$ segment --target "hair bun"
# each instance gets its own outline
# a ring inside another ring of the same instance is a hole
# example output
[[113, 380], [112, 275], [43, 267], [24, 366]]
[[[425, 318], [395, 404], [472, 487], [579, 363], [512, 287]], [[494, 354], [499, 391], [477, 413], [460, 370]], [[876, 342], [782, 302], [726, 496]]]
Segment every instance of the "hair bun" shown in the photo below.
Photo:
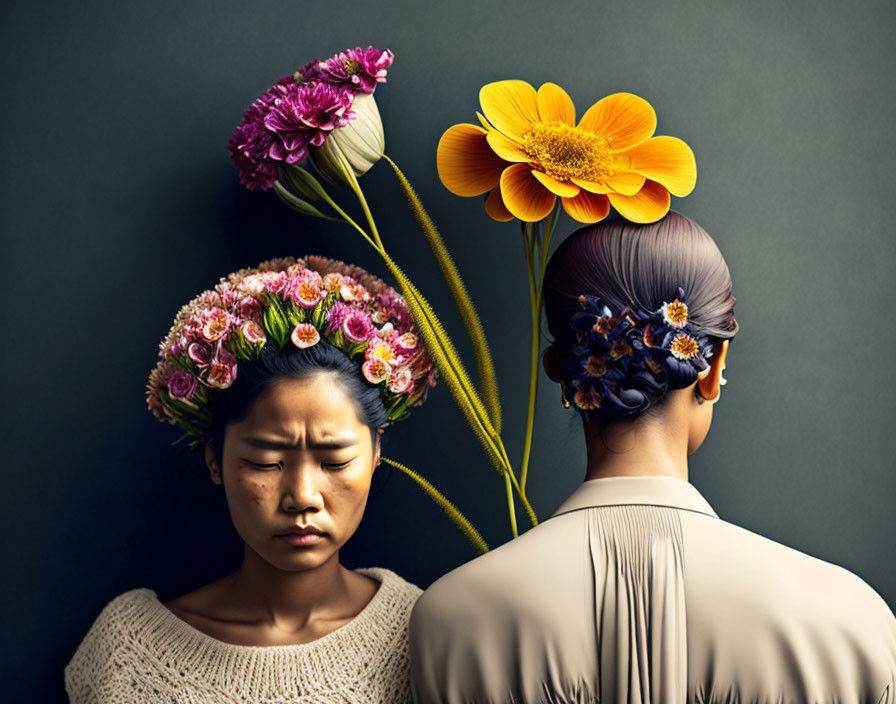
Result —
[[571, 402], [586, 415], [596, 411], [615, 416], [632, 416], [642, 413], [663, 398], [669, 390], [687, 387], [696, 380], [699, 372], [707, 367], [712, 349], [705, 334], [688, 319], [687, 305], [683, 300], [685, 293], [679, 286], [679, 296], [655, 311], [639, 310], [630, 305], [616, 312], [600, 296], [582, 295], [578, 298], [581, 309], [573, 314], [568, 324], [573, 340], [555, 341], [551, 347], [569, 347], [571, 352], [559, 366], [558, 373], [572, 392]]

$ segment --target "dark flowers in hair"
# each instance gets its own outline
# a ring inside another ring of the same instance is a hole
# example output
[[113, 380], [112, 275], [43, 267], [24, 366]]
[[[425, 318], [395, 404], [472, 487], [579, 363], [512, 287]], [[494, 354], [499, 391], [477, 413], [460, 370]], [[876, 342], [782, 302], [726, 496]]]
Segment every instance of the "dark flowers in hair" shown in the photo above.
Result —
[[682, 300], [685, 292], [679, 287], [679, 297], [655, 311], [642, 311], [629, 306], [615, 313], [599, 296], [583, 295], [579, 299], [581, 307], [570, 319], [570, 328], [574, 337], [570, 355], [558, 370], [572, 391], [572, 402], [585, 413], [598, 410], [617, 416], [635, 415], [644, 411], [669, 390], [687, 387], [697, 380], [698, 373], [707, 367], [712, 350], [707, 338], [687, 317], [687, 306]]

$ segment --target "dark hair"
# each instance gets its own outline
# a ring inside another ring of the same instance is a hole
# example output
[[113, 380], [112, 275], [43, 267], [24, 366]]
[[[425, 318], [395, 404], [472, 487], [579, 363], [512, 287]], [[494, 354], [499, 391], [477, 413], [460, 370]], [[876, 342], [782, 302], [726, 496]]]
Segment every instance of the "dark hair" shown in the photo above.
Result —
[[[554, 340], [546, 355], [546, 364], [554, 377], [564, 378], [560, 370], [571, 357], [575, 336], [569, 324], [572, 315], [581, 309], [579, 298], [582, 294], [598, 296], [618, 312], [627, 306], [646, 311], [655, 311], [678, 296], [678, 287], [684, 288], [688, 311], [688, 320], [700, 329], [717, 352], [723, 339], [731, 339], [737, 331], [730, 274], [722, 254], [713, 240], [698, 224], [671, 210], [664, 218], [652, 224], [634, 224], [624, 220], [608, 221], [580, 228], [560, 244], [547, 265], [544, 283], [545, 310], [549, 330]], [[668, 396], [669, 383], [652, 383], [638, 388], [647, 398], [648, 403], [641, 413], [660, 407]]]
[[347, 354], [321, 339], [316, 345], [303, 349], [291, 346], [285, 350], [278, 352], [273, 345], [265, 345], [257, 360], [250, 362], [240, 361], [235, 381], [230, 387], [214, 391], [210, 405], [212, 420], [209, 436], [218, 459], [222, 456], [225, 429], [228, 422], [238, 422], [246, 418], [253, 402], [270, 385], [281, 378], [302, 379], [318, 373], [334, 373], [338, 384], [355, 405], [359, 420], [370, 428], [372, 443], [376, 441], [376, 431], [388, 424], [388, 416], [379, 388], [365, 379], [358, 364], [350, 359]]

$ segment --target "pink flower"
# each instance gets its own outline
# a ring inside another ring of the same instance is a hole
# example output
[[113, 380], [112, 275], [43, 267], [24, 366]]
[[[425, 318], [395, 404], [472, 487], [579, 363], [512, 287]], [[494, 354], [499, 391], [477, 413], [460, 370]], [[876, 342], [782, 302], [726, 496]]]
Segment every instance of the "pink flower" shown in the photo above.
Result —
[[173, 373], [168, 381], [168, 390], [170, 395], [175, 398], [183, 400], [189, 400], [192, 396], [196, 389], [198, 384], [195, 376], [185, 371], [178, 369]]
[[212, 307], [200, 311], [195, 324], [194, 330], [203, 341], [208, 342], [213, 342], [225, 337], [231, 328], [231, 318], [226, 311], [217, 307]]
[[374, 384], [380, 383], [387, 378], [391, 370], [388, 364], [379, 358], [375, 358], [366, 360], [362, 366], [362, 373], [368, 381]]
[[365, 302], [370, 300], [370, 294], [364, 286], [356, 283], [350, 279], [340, 287], [340, 295], [342, 299], [348, 302]]
[[375, 296], [376, 307], [379, 309], [378, 322], [386, 323], [388, 319], [392, 321], [396, 329], [401, 333], [408, 332], [413, 326], [413, 322], [412, 317], [405, 301], [394, 289], [388, 287]]
[[354, 343], [359, 343], [369, 339], [376, 334], [376, 329], [372, 323], [369, 315], [363, 311], [359, 310], [355, 310], [347, 316], [342, 325], [342, 329], [343, 333], [347, 339]]
[[245, 110], [240, 123], [235, 129], [228, 143], [232, 162], [237, 168], [240, 175], [240, 181], [250, 190], [266, 190], [272, 187], [277, 177], [277, 163], [269, 156], [270, 148], [274, 141], [274, 134], [264, 126], [264, 119], [279, 94], [278, 87], [295, 83], [293, 76], [285, 76], [273, 87], [266, 91]]
[[249, 296], [245, 296], [240, 301], [238, 305], [238, 309], [241, 316], [246, 319], [259, 322], [263, 319], [263, 308], [261, 304], [256, 298]]
[[268, 154], [273, 160], [294, 164], [303, 160], [307, 155], [308, 145], [322, 146], [332, 130], [345, 125], [356, 116], [349, 109], [352, 102], [352, 94], [347, 90], [320, 83], [301, 84], [294, 84], [278, 87], [280, 93], [264, 118], [264, 126], [276, 135], [269, 148]]
[[397, 394], [409, 392], [413, 384], [413, 378], [409, 369], [403, 367], [392, 371], [388, 385], [389, 390]]
[[390, 365], [396, 364], [400, 361], [396, 355], [392, 347], [387, 343], [375, 337], [374, 336], [365, 351], [365, 356], [368, 360], [376, 358], [380, 359]]
[[323, 281], [320, 275], [316, 272], [309, 270], [303, 270], [293, 279], [289, 283], [287, 287], [287, 295], [297, 304], [307, 309], [311, 309], [321, 300], [326, 296], [327, 292], [323, 285]]
[[209, 386], [216, 388], [226, 388], [230, 386], [236, 378], [237, 372], [237, 361], [235, 357], [231, 352], [221, 345], [219, 345], [212, 356], [211, 365], [208, 370], [206, 382]]
[[419, 340], [416, 334], [408, 331], [407, 333], [396, 335], [392, 341], [392, 344], [397, 348], [406, 352], [411, 352], [415, 351], [419, 344]]
[[309, 80], [311, 76], [315, 80], [337, 86], [345, 86], [358, 93], [373, 93], [377, 83], [385, 82], [387, 70], [395, 57], [390, 50], [378, 50], [370, 45], [365, 51], [358, 47], [344, 51], [325, 61], [313, 62], [303, 69], [302, 76]]
[[168, 350], [171, 356], [177, 356], [183, 350], [187, 343], [187, 340], [182, 337], [177, 340], [171, 343]]
[[315, 326], [309, 323], [302, 323], [295, 326], [291, 336], [291, 340], [295, 346], [301, 349], [312, 347], [320, 341], [320, 337], [319, 332]]
[[214, 388], [223, 389], [228, 387], [232, 384], [236, 377], [236, 370], [228, 365], [217, 364], [213, 364], [209, 369], [206, 381], [207, 385]]
[[241, 333], [246, 340], [252, 344], [266, 341], [266, 336], [262, 327], [252, 319], [243, 323], [241, 327]]
[[336, 301], [328, 311], [327, 322], [327, 331], [332, 332], [340, 328], [347, 317], [354, 309], [346, 304]]
[[205, 344], [198, 342], [193, 342], [188, 345], [187, 351], [188, 355], [198, 366], [203, 367], [209, 365], [211, 353], [209, 349]]

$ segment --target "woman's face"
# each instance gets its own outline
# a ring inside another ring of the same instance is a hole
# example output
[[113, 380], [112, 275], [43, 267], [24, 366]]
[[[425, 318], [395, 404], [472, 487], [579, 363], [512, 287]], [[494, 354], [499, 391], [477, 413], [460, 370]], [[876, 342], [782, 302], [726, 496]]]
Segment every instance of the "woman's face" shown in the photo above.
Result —
[[316, 568], [332, 558], [357, 529], [366, 505], [372, 475], [379, 458], [379, 439], [374, 448], [369, 427], [359, 420], [355, 402], [338, 386], [333, 374], [324, 372], [302, 379], [280, 379], [262, 392], [252, 405], [246, 419], [226, 426], [220, 467], [215, 467], [214, 454], [207, 445], [206, 455], [213, 479], [223, 484], [232, 521], [247, 547], [275, 567], [289, 572]]

